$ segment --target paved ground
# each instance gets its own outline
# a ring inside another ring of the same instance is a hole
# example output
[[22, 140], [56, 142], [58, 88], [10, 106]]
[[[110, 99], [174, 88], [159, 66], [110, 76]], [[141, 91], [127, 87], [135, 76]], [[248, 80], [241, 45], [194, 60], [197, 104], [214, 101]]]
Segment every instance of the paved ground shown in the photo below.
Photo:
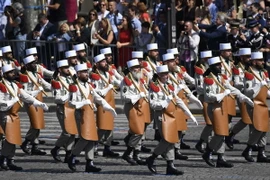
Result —
[[[44, 156], [26, 156], [19, 147], [16, 152], [16, 160], [17, 164], [25, 168], [22, 172], [5, 171], [7, 172], [0, 171], [0, 179], [20, 179], [24, 180], [31, 179], [51, 179], [55, 180], [66, 179], [129, 179], [177, 179], [201, 179], [226, 180], [232, 179], [241, 180], [270, 179], [269, 164], [257, 163], [247, 163], [240, 155], [245, 145], [248, 129], [248, 128], [235, 137], [241, 141], [241, 144], [237, 144], [234, 151], [226, 151], [226, 159], [234, 163], [235, 167], [231, 169], [219, 168], [211, 168], [203, 161], [199, 152], [194, 149], [195, 144], [199, 137], [201, 131], [204, 125], [203, 120], [201, 115], [196, 116], [199, 122], [199, 126], [194, 126], [193, 122], [189, 122], [189, 129], [186, 136], [186, 142], [193, 148], [190, 150], [182, 150], [182, 153], [189, 156], [189, 160], [185, 161], [176, 160], [175, 163], [177, 168], [184, 171], [184, 175], [180, 177], [174, 176], [168, 176], [164, 175], [166, 170], [166, 162], [160, 158], [157, 161], [159, 175], [152, 175], [149, 171], [146, 166], [131, 166], [119, 158], [117, 159], [104, 158], [101, 156], [102, 152], [102, 147], [100, 147], [99, 156], [95, 159], [96, 165], [102, 168], [102, 172], [98, 174], [84, 173], [84, 157], [82, 154], [78, 159], [82, 162], [77, 166], [78, 172], [72, 174], [66, 164], [62, 163], [55, 163], [49, 153], [52, 148], [55, 141], [60, 133], [60, 129], [54, 113], [46, 113], [46, 129], [41, 131], [41, 139], [47, 141], [46, 145], [42, 145], [41, 148], [45, 149], [48, 155]], [[120, 140], [121, 145], [112, 147], [112, 149], [122, 154], [125, 148], [122, 138], [127, 134], [127, 121], [123, 114], [120, 114], [117, 118], [114, 136], [116, 140]], [[158, 142], [152, 141], [154, 133], [151, 125], [147, 131], [147, 138], [146, 145], [153, 149]], [[19, 115], [21, 115], [22, 125], [22, 133], [24, 136], [29, 126], [28, 118], [24, 112]], [[142, 154], [142, 157], [145, 158], [151, 154]], [[238, 119], [240, 118], [234, 118], [234, 124]], [[64, 150], [60, 152], [64, 157]], [[257, 155], [255, 151], [253, 155]], [[269, 151], [266, 153], [270, 155]]]

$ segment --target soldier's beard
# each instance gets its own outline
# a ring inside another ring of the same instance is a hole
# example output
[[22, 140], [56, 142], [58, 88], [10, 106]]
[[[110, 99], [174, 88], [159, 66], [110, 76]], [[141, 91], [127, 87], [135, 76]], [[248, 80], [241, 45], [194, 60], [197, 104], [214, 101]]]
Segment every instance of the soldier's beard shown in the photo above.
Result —
[[139, 72], [135, 72], [133, 71], [131, 72], [133, 77], [134, 77], [134, 79], [138, 81], [138, 80], [142, 78], [142, 74], [139, 70]]
[[264, 68], [263, 65], [256, 65], [256, 67], [258, 70], [262, 70]]
[[109, 70], [109, 66], [107, 65], [103, 67], [101, 65], [99, 68], [101, 71], [106, 72]]

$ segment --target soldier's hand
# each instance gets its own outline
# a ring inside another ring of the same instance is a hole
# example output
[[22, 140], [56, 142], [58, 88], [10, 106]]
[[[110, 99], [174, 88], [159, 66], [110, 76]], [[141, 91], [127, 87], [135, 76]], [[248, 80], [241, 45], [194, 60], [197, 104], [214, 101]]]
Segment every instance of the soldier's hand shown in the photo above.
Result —
[[118, 116], [117, 115], [116, 111], [112, 108], [111, 107], [110, 111], [112, 114], [114, 118]]
[[267, 82], [265, 81], [261, 81], [261, 86], [267, 86]]
[[245, 102], [251, 106], [252, 107], [254, 107], [254, 103], [253, 102], [250, 98], [246, 98], [245, 101]]
[[173, 96], [172, 95], [168, 95], [167, 98], [168, 100], [172, 100], [173, 98]]
[[140, 97], [142, 98], [146, 97], [146, 94], [144, 92], [140, 92]]
[[198, 123], [195, 117], [192, 115], [191, 119], [198, 127]]
[[224, 92], [225, 96], [229, 95], [231, 92], [229, 89], [226, 89]]

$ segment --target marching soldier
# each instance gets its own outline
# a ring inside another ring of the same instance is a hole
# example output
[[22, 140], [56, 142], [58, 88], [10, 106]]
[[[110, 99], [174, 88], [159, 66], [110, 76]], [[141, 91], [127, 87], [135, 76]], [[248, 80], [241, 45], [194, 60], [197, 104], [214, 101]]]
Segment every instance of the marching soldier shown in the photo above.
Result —
[[115, 65], [113, 64], [114, 60], [113, 61], [112, 51], [110, 47], [106, 48], [100, 49], [100, 53], [105, 55], [106, 60], [108, 65], [109, 65], [109, 70], [118, 80], [122, 80], [123, 78], [123, 76], [119, 74], [117, 70], [116, 69]]
[[77, 55], [75, 50], [70, 50], [65, 52], [65, 57], [67, 58], [69, 65], [69, 70], [72, 77], [75, 73], [76, 75], [75, 67], [78, 63]]
[[99, 96], [93, 88], [91, 84], [88, 83], [89, 77], [88, 69], [86, 64], [79, 64], [75, 67], [77, 74], [78, 79], [74, 80], [75, 84], [71, 84], [69, 87], [71, 101], [70, 102], [71, 105], [76, 108], [75, 113], [75, 117], [77, 125], [80, 138], [73, 149], [70, 157], [68, 160], [68, 166], [72, 171], [76, 171], [75, 157], [79, 155], [83, 149], [85, 151], [85, 155], [86, 161], [85, 172], [97, 172], [101, 171], [101, 168], [96, 167], [93, 162], [94, 156], [94, 145], [98, 139], [97, 126], [94, 115], [94, 111], [96, 108], [95, 103], [103, 107], [104, 110], [111, 112], [114, 117], [117, 115], [115, 111], [103, 98]]
[[68, 104], [69, 96], [69, 84], [72, 84], [73, 82], [71, 75], [69, 71], [69, 65], [67, 60], [62, 60], [57, 62], [57, 66], [58, 70], [57, 70], [59, 74], [56, 79], [51, 81], [53, 94], [55, 98], [55, 102], [57, 106], [56, 114], [62, 130], [62, 132], [55, 144], [55, 146], [51, 151], [51, 153], [54, 159], [55, 160], [60, 162], [61, 160], [59, 154], [59, 148], [64, 147], [66, 151], [65, 159], [64, 162], [67, 163], [69, 157], [75, 141], [75, 135], [78, 134], [75, 118], [75, 109], [70, 107]]
[[[191, 92], [185, 84], [179, 83], [177, 76], [179, 76], [177, 69], [175, 58], [173, 53], [167, 53], [162, 56], [163, 62], [164, 64], [168, 66], [169, 72], [169, 82], [176, 87], [181, 87], [177, 89], [176, 88], [175, 92], [180, 99], [184, 94], [185, 93], [187, 98], [181, 99], [186, 103], [184, 104], [188, 107], [187, 97], [191, 101], [189, 102], [194, 102], [198, 104], [199, 108], [203, 108], [201, 103]], [[189, 117], [194, 120], [195, 119], [193, 115], [185, 115], [184, 111], [182, 111], [179, 107], [175, 112], [175, 118], [176, 118], [178, 134], [180, 138], [181, 143], [183, 143], [182, 139], [183, 137], [183, 131], [187, 131], [187, 126], [186, 119]], [[175, 159], [186, 160], [188, 159], [188, 157], [181, 154], [180, 149], [180, 142], [176, 143], [175, 144]]]
[[[95, 66], [91, 75], [90, 78], [91, 84], [92, 82], [94, 86], [94, 90], [107, 102], [114, 108], [115, 108], [115, 104], [114, 93], [116, 93], [116, 90], [114, 89], [114, 85], [119, 86], [121, 82], [109, 71], [109, 65], [108, 65], [106, 60], [104, 54], [100, 54], [94, 57], [95, 65]], [[103, 107], [98, 105], [97, 108], [97, 117], [96, 115], [98, 131], [99, 138], [99, 142], [103, 144], [104, 145], [103, 156], [106, 157], [118, 157], [119, 155], [120, 154], [114, 152], [110, 149], [111, 143], [113, 139], [114, 119], [114, 117], [108, 112], [104, 111]]]
[[162, 63], [163, 62], [159, 61], [159, 57], [158, 44], [156, 43], [150, 43], [152, 44], [148, 44], [147, 47], [148, 54], [146, 58], [147, 66], [145, 67], [149, 68], [150, 72], [149, 71], [151, 78], [153, 75], [156, 71], [156, 67], [162, 65]]
[[[239, 57], [240, 61], [232, 70], [234, 83], [234, 87], [235, 87], [242, 92], [244, 92], [244, 85], [245, 71], [249, 69], [250, 63], [251, 48], [240, 48], [239, 53]], [[234, 141], [234, 136], [237, 134], [248, 125], [252, 126], [252, 121], [251, 120], [247, 111], [246, 103], [244, 102], [241, 103], [237, 100], [238, 106], [240, 109], [241, 116], [241, 120], [238, 121], [231, 130], [229, 136], [225, 138], [225, 142], [227, 146], [231, 149], [235, 148], [234, 147], [233, 144], [235, 140]], [[251, 127], [249, 127], [249, 133], [251, 133], [251, 131], [252, 127]]]
[[[38, 138], [40, 133], [40, 129], [45, 129], [44, 112], [42, 108], [36, 108], [32, 105], [27, 103], [25, 105], [30, 121], [30, 128], [25, 137], [25, 141], [22, 143], [21, 147], [23, 151], [27, 154], [38, 155], [46, 155], [46, 152], [39, 149], [38, 146], [39, 142]], [[41, 75], [36, 72], [37, 66], [36, 68], [36, 63], [37, 63], [36, 59], [31, 55], [23, 59], [25, 67], [24, 71], [26, 71], [21, 73], [20, 76], [20, 81], [22, 84], [26, 92], [34, 97], [38, 100], [42, 102], [43, 98], [42, 94], [43, 94], [47, 95], [44, 89], [49, 90], [51, 90], [51, 85], [43, 79]], [[31, 142], [32, 146], [31, 153], [29, 150], [28, 143], [30, 143]]]
[[258, 143], [258, 149], [257, 162], [265, 162], [269, 164], [270, 160], [265, 154], [266, 138], [266, 134], [269, 129], [269, 120], [268, 107], [266, 101], [267, 95], [269, 91], [269, 87], [270, 83], [267, 71], [264, 71], [263, 66], [264, 68], [264, 60], [262, 52], [252, 52], [251, 55], [252, 66], [249, 67], [249, 72], [245, 72], [245, 85], [244, 90], [246, 95], [252, 99], [254, 103], [254, 107], [247, 105], [247, 110], [253, 124], [251, 132], [248, 140], [246, 149], [243, 151], [242, 155], [246, 160], [250, 162], [254, 162], [252, 155], [252, 146]]
[[199, 152], [204, 153], [204, 150], [203, 143], [205, 143], [207, 144], [211, 135], [212, 130], [213, 130], [211, 122], [207, 112], [207, 108], [208, 104], [205, 102], [204, 97], [204, 73], [205, 73], [207, 68], [209, 67], [207, 62], [210, 57], [211, 59], [212, 55], [212, 51], [207, 51], [209, 50], [200, 52], [200, 58], [201, 58], [196, 64], [194, 68], [195, 68], [195, 73], [194, 75], [195, 79], [196, 89], [198, 96], [199, 99], [203, 105], [203, 116], [206, 124], [200, 135], [200, 140], [196, 143], [195, 147]]
[[[252, 106], [253, 102], [246, 96], [244, 95], [238, 90], [230, 85], [228, 78], [224, 75], [220, 75], [222, 65], [219, 57], [213, 57], [208, 60], [210, 70], [209, 72], [209, 76], [205, 77], [204, 82], [204, 89], [205, 93], [204, 98], [208, 105], [208, 114], [213, 126], [214, 135], [213, 136], [205, 150], [204, 154], [202, 156], [205, 161], [209, 166], [215, 167], [225, 167], [229, 168], [233, 167], [233, 164], [227, 162], [224, 157], [225, 148], [224, 141], [224, 137], [228, 136], [229, 132], [228, 115], [227, 96], [232, 94], [238, 97], [241, 102], [245, 101]], [[218, 158], [216, 164], [214, 162], [212, 158], [212, 152], [214, 151], [218, 154]]]
[[10, 64], [14, 67], [17, 72], [19, 72], [21, 69], [21, 67], [18, 61], [17, 60], [13, 58], [12, 50], [10, 46], [6, 46], [1, 48], [3, 56], [3, 65]]
[[150, 78], [152, 78], [152, 74], [151, 70], [148, 66], [147, 60], [146, 62], [144, 59], [143, 51], [132, 51], [132, 59], [138, 59], [139, 62], [142, 69], [143, 67], [147, 72], [148, 73]]
[[[155, 159], [160, 155], [164, 154], [167, 161], [167, 167], [166, 174], [177, 175], [181, 175], [184, 173], [176, 169], [173, 163], [174, 159], [175, 159], [174, 144], [178, 142], [179, 140], [177, 128], [177, 123], [174, 116], [176, 106], [183, 109], [184, 111], [189, 112], [185, 105], [183, 101], [175, 95], [174, 91], [175, 91], [174, 87], [170, 84], [168, 84], [169, 77], [168, 72], [169, 74], [168, 65], [157, 66], [157, 74], [158, 76], [156, 80], [150, 83], [150, 88], [149, 92], [150, 98], [150, 107], [155, 110], [154, 119], [158, 128], [161, 138], [159, 143], [151, 156], [147, 158], [146, 162], [149, 170], [154, 173], [157, 173], [155, 162]], [[196, 123], [198, 122], [194, 119]]]
[[37, 100], [33, 97], [28, 94], [22, 89], [22, 85], [14, 83], [15, 75], [14, 67], [10, 64], [2, 66], [2, 70], [3, 74], [2, 80], [0, 84], [0, 124], [5, 134], [6, 139], [5, 140], [1, 151], [0, 162], [1, 168], [5, 170], [22, 170], [22, 168], [14, 164], [14, 160], [16, 145], [21, 145], [22, 142], [21, 137], [20, 120], [18, 114], [19, 109], [22, 105], [20, 100], [28, 104], [32, 104], [35, 107], [39, 107], [45, 109], [43, 110], [48, 110], [47, 105]]
[[38, 62], [37, 64], [37, 68], [36, 72], [37, 72], [43, 76], [45, 76], [49, 78], [52, 78], [54, 72], [47, 69], [45, 67], [42, 63], [39, 62], [39, 59], [36, 47], [31, 48], [27, 49], [26, 50], [26, 56], [28, 56], [33, 55], [37, 62]]
[[[123, 84], [121, 88], [122, 95], [125, 100], [124, 110], [127, 118], [129, 122], [129, 129], [128, 134], [124, 141], [125, 141], [127, 148], [122, 157], [125, 160], [132, 165], [136, 165], [137, 164], [142, 165], [146, 165], [146, 162], [140, 159], [139, 154], [141, 149], [140, 141], [142, 141], [147, 125], [150, 124], [150, 109], [148, 95], [148, 86], [150, 78], [147, 73], [140, 65], [138, 59], [134, 59], [127, 62], [127, 66], [130, 72], [124, 77]], [[129, 156], [133, 150], [133, 159]]]
[[91, 72], [92, 68], [91, 62], [87, 59], [87, 55], [85, 47], [85, 44], [83, 43], [75, 45], [74, 46], [74, 50], [75, 50], [77, 54], [77, 58], [80, 64], [86, 63], [88, 68], [88, 71]]

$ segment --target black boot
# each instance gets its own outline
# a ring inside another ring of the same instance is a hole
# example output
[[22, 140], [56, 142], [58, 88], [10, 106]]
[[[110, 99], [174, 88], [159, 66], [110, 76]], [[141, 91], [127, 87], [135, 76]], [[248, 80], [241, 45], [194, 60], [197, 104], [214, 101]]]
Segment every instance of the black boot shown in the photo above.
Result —
[[48, 154], [44, 151], [39, 149], [37, 144], [33, 144], [32, 147], [31, 151], [31, 155], [45, 155]]
[[155, 140], [159, 142], [161, 139], [161, 137], [159, 132], [156, 128], [155, 132], [154, 139]]
[[228, 148], [232, 150], [233, 148], [234, 150], [234, 146], [233, 142], [235, 134], [232, 132], [229, 134], [230, 135], [225, 137], [225, 142]]
[[190, 149], [190, 146], [185, 143], [183, 138], [184, 138], [185, 135], [183, 133], [180, 140], [180, 149]]
[[39, 144], [42, 145], [46, 144], [46, 141], [42, 140], [39, 140]]
[[60, 162], [61, 162], [61, 157], [60, 159], [59, 151], [60, 147], [56, 146], [50, 151], [50, 152], [55, 161]]
[[183, 175], [184, 173], [185, 172], [176, 169], [174, 165], [172, 160], [168, 161], [167, 162], [167, 167], [166, 174], [169, 175]]
[[103, 157], [118, 157], [119, 155], [119, 153], [117, 153], [113, 152], [110, 148], [110, 146], [105, 145], [104, 148], [103, 153]]
[[25, 139], [25, 141], [23, 142], [21, 146], [20, 146], [24, 153], [28, 154], [29, 156], [31, 154], [30, 149], [28, 145], [30, 141], [29, 141]]
[[71, 154], [71, 150], [67, 151], [66, 152], [64, 162], [64, 163], [68, 163], [68, 160]]
[[182, 160], [187, 160], [188, 158], [189, 157], [182, 154], [181, 153], [179, 149], [175, 148], [175, 159]]
[[148, 168], [152, 173], [156, 174], [157, 172], [155, 162], [156, 157], [157, 159], [157, 155], [154, 153], [146, 159], [146, 161]]
[[146, 161], [142, 160], [139, 156], [139, 152], [141, 151], [138, 150], [134, 150], [133, 153], [133, 158], [136, 162], [137, 164], [142, 165], [146, 165]]
[[257, 162], [259, 162], [270, 163], [270, 159], [265, 155], [265, 147], [258, 147], [258, 148]]
[[133, 148], [129, 146], [127, 146], [127, 148], [123, 155], [122, 154], [122, 159], [123, 159], [129, 163], [129, 164], [133, 165], [137, 165], [137, 164], [130, 156], [130, 155], [133, 150]]
[[8, 162], [7, 157], [1, 156], [0, 159], [0, 165], [3, 170], [9, 170], [9, 168], [7, 164], [7, 160]]
[[252, 156], [252, 146], [248, 145], [247, 146], [243, 152], [242, 151], [242, 155], [245, 159], [246, 160], [249, 162], [254, 162], [254, 158]]
[[23, 168], [15, 165], [14, 162], [14, 160], [12, 159], [8, 159], [7, 162], [7, 166], [8, 166], [10, 170], [19, 171], [23, 170]]
[[128, 146], [128, 143], [130, 138], [132, 134], [128, 133], [128, 134], [129, 135], [125, 136], [124, 141], [126, 146]]
[[112, 146], [116, 146], [120, 144], [120, 143], [121, 142], [112, 140], [111, 144]]
[[93, 161], [92, 160], [88, 160], [86, 161], [85, 172], [100, 172], [102, 169], [95, 166], [94, 165]]
[[228, 163], [225, 159], [223, 154], [219, 153], [218, 156], [216, 167], [220, 167], [231, 168], [233, 167], [233, 164], [232, 163]]
[[146, 147], [147, 146], [143, 145], [141, 147], [141, 152], [150, 153], [151, 151], [151, 149]]
[[68, 160], [68, 166], [70, 169], [71, 170], [74, 172], [76, 171], [76, 165], [75, 160], [76, 162], [76, 156], [72, 154], [71, 154]]
[[200, 153], [204, 153], [205, 151], [204, 152], [203, 142], [205, 142], [201, 139], [200, 139], [195, 146], [195, 147]]
[[212, 167], [215, 167], [215, 164], [212, 158], [212, 152], [214, 151], [207, 146], [203, 155], [202, 156], [202, 157], [207, 164]]
[[252, 146], [252, 151], [258, 151], [259, 149], [258, 144], [256, 144]]

